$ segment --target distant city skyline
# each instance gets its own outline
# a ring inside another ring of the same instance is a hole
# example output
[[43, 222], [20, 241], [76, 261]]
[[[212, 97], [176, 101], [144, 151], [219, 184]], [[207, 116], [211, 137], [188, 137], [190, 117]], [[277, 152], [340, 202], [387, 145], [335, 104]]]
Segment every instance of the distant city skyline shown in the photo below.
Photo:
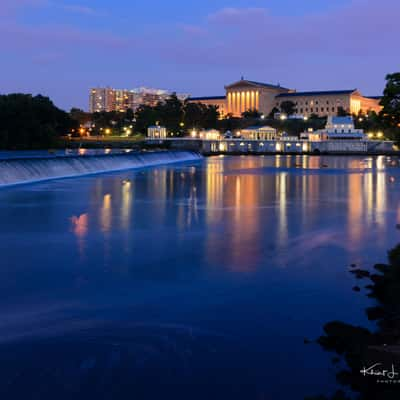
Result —
[[66, 110], [75, 107], [88, 110], [88, 90], [93, 87], [158, 87], [195, 96], [224, 95], [224, 85], [238, 80], [242, 75], [248, 79], [278, 84], [298, 90], [360, 89], [366, 96], [380, 95], [384, 87], [385, 74], [399, 70], [400, 56], [395, 50], [400, 32], [398, 23], [400, 4], [395, 0], [372, 2], [368, 0], [336, 0], [330, 3], [323, 0], [229, 0], [205, 0], [184, 6], [178, 0], [134, 3], [128, 0], [121, 0], [111, 3], [105, 0], [90, 1], [86, 0], [2, 0], [0, 6], [0, 24], [2, 63], [1, 93], [21, 92], [48, 95], [58, 106]]

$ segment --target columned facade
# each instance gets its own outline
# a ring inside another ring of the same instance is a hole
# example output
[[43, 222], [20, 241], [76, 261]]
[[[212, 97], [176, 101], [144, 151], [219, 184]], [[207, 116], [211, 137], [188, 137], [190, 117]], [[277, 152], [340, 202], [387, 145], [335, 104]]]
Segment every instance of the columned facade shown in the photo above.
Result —
[[227, 113], [239, 118], [244, 112], [251, 110], [255, 110], [263, 114], [269, 114], [274, 106], [276, 96], [282, 93], [287, 93], [291, 91], [283, 87], [246, 80], [242, 80], [227, 86], [226, 85], [227, 108]]

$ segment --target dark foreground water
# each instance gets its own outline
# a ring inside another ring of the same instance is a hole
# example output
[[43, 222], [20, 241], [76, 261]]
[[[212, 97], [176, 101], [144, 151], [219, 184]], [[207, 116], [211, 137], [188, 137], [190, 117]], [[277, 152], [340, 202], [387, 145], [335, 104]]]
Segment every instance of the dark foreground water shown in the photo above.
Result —
[[354, 277], [348, 272], [350, 263], [364, 268], [385, 259], [386, 251], [399, 241], [395, 223], [400, 222], [400, 170], [385, 158], [339, 157], [225, 157], [135, 171], [62, 180], [0, 190], [0, 399], [301, 399], [305, 396], [332, 392], [336, 387], [330, 356], [314, 344], [304, 345], [304, 338], [318, 338], [325, 322], [336, 319], [362, 324], [366, 323], [363, 308], [368, 304], [365, 295], [353, 293]]

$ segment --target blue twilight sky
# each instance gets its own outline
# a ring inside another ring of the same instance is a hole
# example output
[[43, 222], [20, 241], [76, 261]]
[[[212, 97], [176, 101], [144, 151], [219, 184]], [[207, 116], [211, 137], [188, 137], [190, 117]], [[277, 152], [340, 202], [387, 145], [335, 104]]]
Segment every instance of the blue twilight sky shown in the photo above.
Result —
[[400, 34], [400, 0], [203, 0], [199, 1], [165, 0], [140, 1], [126, 0], [0, 0], [0, 93], [23, 92], [40, 93], [50, 96], [58, 106], [66, 109], [76, 106], [87, 109], [89, 87], [110, 85], [121, 88], [148, 86], [190, 93], [195, 96], [224, 94], [224, 85], [244, 77], [248, 79], [276, 83], [299, 90], [359, 88], [365, 95], [378, 95], [382, 92], [385, 74], [400, 70], [400, 53], [398, 49]]

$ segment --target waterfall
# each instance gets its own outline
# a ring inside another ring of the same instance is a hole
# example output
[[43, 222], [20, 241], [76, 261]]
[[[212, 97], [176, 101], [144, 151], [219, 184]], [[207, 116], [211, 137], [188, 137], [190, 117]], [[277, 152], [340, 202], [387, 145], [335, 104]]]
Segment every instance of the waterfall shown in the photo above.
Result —
[[92, 174], [133, 169], [173, 163], [199, 160], [203, 157], [198, 153], [187, 151], [162, 151], [158, 152], [134, 153], [114, 155], [90, 156], [59, 157], [49, 158], [25, 158], [4, 160], [0, 160], [0, 187], [35, 182], [52, 179], [73, 177]]

